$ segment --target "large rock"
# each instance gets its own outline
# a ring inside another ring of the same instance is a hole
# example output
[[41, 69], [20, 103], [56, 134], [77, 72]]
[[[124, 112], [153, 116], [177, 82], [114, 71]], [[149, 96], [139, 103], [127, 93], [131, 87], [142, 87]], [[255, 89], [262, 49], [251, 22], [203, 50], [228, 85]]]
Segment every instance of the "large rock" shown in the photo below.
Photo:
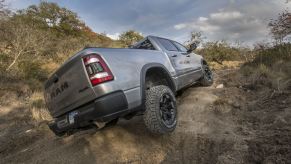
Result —
[[217, 88], [224, 88], [224, 85], [222, 84], [220, 84], [215, 87]]

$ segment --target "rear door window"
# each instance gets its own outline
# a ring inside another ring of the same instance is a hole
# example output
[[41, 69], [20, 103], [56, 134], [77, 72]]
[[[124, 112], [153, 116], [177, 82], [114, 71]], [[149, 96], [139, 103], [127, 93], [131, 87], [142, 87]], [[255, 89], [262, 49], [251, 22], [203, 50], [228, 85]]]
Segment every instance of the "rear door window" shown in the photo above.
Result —
[[158, 38], [159, 41], [166, 50], [171, 51], [179, 51], [175, 45], [170, 41], [166, 39], [160, 38]]

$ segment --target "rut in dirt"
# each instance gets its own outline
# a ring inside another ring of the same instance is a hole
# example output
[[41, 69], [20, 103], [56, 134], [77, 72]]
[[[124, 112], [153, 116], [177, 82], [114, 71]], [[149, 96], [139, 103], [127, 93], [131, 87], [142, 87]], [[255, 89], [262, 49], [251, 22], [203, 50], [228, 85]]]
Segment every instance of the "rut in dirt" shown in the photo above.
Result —
[[[213, 93], [218, 89], [212, 87], [192, 87], [183, 92], [177, 99], [178, 103], [178, 126], [173, 134], [161, 136], [156, 136], [149, 133], [146, 129], [143, 123], [142, 117], [136, 117], [129, 121], [121, 120], [116, 126], [104, 129], [96, 132], [92, 130], [81, 132], [65, 138], [57, 138], [49, 131], [45, 125], [41, 125], [41, 130], [33, 130], [27, 134], [25, 132], [26, 144], [14, 144], [15, 149], [8, 150], [4, 150], [1, 154], [3, 162], [8, 162], [43, 163], [68, 162], [79, 163], [79, 162], [96, 163], [106, 161], [110, 163], [125, 162], [176, 163], [178, 162], [191, 163], [191, 161], [203, 162], [208, 161], [224, 161], [229, 160], [224, 157], [230, 155], [225, 153], [234, 147], [236, 141], [233, 135], [234, 124], [231, 119], [227, 119], [221, 115], [217, 117], [217, 111], [213, 110], [213, 104], [219, 97]], [[14, 140], [19, 143], [23, 136], [19, 134], [19, 140]]]

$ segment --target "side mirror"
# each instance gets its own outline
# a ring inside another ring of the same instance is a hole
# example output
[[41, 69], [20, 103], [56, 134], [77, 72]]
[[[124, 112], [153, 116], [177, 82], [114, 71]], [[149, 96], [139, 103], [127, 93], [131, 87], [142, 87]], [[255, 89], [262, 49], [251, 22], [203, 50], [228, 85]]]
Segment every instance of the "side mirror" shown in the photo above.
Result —
[[196, 43], [192, 43], [189, 48], [187, 52], [190, 53], [196, 49], [197, 47]]

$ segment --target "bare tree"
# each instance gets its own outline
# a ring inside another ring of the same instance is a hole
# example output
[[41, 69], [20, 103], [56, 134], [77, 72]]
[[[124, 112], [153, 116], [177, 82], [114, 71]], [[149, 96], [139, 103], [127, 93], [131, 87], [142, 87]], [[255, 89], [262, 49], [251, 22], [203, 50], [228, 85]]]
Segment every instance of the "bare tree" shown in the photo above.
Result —
[[12, 59], [11, 63], [7, 66], [6, 71], [8, 71], [17, 63], [19, 59], [24, 58], [29, 56], [30, 58], [34, 60], [38, 58], [40, 53], [44, 50], [45, 45], [47, 44], [48, 34], [45, 32], [41, 30], [36, 29], [31, 26], [20, 20], [15, 20], [13, 21], [3, 21], [0, 23], [0, 27], [1, 49], [5, 49], [7, 55]]
[[201, 31], [198, 32], [192, 31], [190, 35], [191, 35], [190, 38], [190, 40], [186, 41], [186, 44], [185, 42], [186, 47], [188, 47], [192, 44], [195, 43], [197, 46], [201, 44], [206, 37], [204, 37]]
[[0, 0], [0, 19], [4, 19], [2, 18], [6, 16], [11, 12], [8, 10], [6, 3], [5, 5], [5, 0]]
[[277, 42], [282, 43], [285, 37], [291, 34], [291, 13], [287, 11], [283, 11], [285, 12], [280, 13], [277, 19], [275, 20], [271, 20], [269, 24], [270, 29], [271, 27], [271, 32], [274, 38]]
[[4, 13], [5, 5], [4, 4], [4, 0], [0, 0], [0, 17], [2, 17]]

